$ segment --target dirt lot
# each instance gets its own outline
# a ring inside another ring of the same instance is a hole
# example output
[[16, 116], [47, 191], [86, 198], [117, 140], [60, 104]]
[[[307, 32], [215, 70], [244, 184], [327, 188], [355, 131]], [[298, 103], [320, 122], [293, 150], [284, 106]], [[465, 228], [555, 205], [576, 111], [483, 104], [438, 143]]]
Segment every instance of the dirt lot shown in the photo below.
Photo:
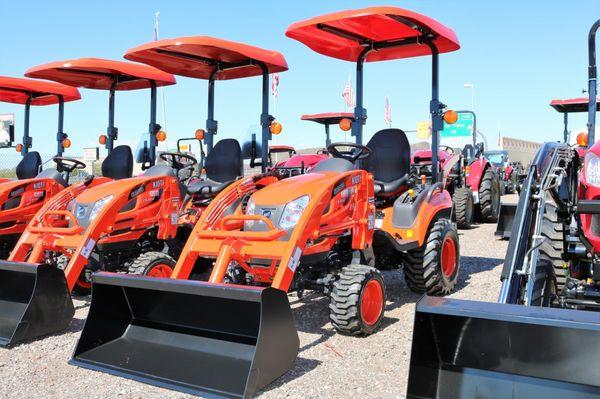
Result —
[[[327, 299], [320, 297], [306, 297], [300, 301], [294, 296], [290, 297], [301, 342], [299, 355], [292, 370], [262, 391], [261, 398], [300, 398], [333, 397], [395, 398], [404, 396], [408, 372], [414, 307], [419, 296], [408, 291], [401, 272], [386, 272], [387, 298], [386, 317], [383, 330], [366, 338], [347, 337], [336, 334], [328, 320]], [[77, 312], [68, 332], [18, 346], [9, 350], [0, 348], [0, 398], [59, 398], [63, 399], [122, 398], [193, 398], [186, 395], [75, 367], [67, 364], [85, 319], [89, 305], [86, 301], [76, 300]], [[499, 290], [499, 275], [508, 242], [494, 239], [495, 225], [480, 225], [470, 230], [460, 232], [461, 250], [461, 269], [458, 287], [451, 297], [485, 301], [496, 301]]]

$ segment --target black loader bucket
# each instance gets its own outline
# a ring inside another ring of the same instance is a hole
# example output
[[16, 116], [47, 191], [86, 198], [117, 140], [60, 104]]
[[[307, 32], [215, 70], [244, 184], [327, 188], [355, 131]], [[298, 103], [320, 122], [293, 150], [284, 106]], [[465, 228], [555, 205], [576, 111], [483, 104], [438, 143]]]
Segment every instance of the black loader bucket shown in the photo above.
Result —
[[600, 398], [600, 315], [596, 312], [544, 308], [428, 297], [423, 297], [417, 304], [413, 337], [407, 393], [407, 398], [552, 399], [556, 398], [583, 399]]
[[205, 283], [201, 282], [99, 273], [93, 276], [92, 300], [88, 317], [70, 363], [83, 367], [101, 371], [167, 388], [195, 394], [231, 398], [250, 397], [291, 368], [299, 348], [299, 342], [286, 292], [271, 288], [257, 288]]
[[10, 346], [20, 342], [67, 329], [74, 314], [74, 308], [63, 271], [53, 266], [44, 264], [35, 264], [0, 261], [0, 346]]
[[501, 203], [500, 211], [496, 229], [495, 236], [500, 237], [505, 239], [510, 237], [514, 219], [517, 207], [517, 204], [511, 204]]

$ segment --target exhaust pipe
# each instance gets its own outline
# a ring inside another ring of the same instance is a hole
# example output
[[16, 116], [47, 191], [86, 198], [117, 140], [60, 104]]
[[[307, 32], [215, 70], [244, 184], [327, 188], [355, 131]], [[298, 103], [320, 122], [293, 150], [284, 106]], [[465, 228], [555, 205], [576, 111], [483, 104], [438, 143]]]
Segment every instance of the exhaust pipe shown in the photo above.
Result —
[[63, 271], [51, 265], [0, 261], [0, 346], [11, 346], [17, 343], [53, 333], [67, 329], [74, 315], [74, 308]]
[[425, 296], [417, 303], [407, 393], [407, 398], [509, 398], [513, 399], [600, 398], [600, 368], [596, 366], [600, 355], [600, 319], [597, 312], [544, 308], [429, 297]]
[[70, 363], [75, 365], [132, 379], [170, 389], [196, 394], [235, 398], [249, 398], [290, 369], [299, 350], [299, 341], [286, 292], [271, 288], [259, 288], [181, 280], [125, 276], [99, 272], [93, 276], [92, 299], [88, 317]]
[[501, 205], [495, 233], [495, 236], [501, 238], [506, 239], [511, 237], [511, 232], [517, 208], [517, 204], [511, 204], [501, 203]]

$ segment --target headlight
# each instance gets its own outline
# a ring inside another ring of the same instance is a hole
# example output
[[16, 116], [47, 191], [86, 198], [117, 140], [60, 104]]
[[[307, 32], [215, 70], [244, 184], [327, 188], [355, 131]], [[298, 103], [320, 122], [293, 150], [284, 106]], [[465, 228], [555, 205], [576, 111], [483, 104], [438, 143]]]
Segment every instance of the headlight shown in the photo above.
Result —
[[585, 174], [587, 182], [592, 185], [600, 187], [600, 158], [592, 152], [587, 152], [585, 159]]
[[[245, 214], [248, 215], [254, 215], [255, 213], [255, 208], [256, 210], [254, 199], [250, 198], [246, 206], [246, 210]], [[254, 225], [254, 221], [245, 221], [244, 224], [244, 229], [247, 230], [251, 230]]]
[[90, 213], [89, 220], [90, 222], [93, 221], [98, 214], [103, 208], [103, 207], [113, 199], [113, 195], [109, 195], [101, 199], [94, 203], [93, 207]]
[[302, 215], [309, 202], [310, 197], [307, 195], [298, 198], [286, 204], [279, 222], [279, 227], [286, 230], [291, 228], [295, 226]]

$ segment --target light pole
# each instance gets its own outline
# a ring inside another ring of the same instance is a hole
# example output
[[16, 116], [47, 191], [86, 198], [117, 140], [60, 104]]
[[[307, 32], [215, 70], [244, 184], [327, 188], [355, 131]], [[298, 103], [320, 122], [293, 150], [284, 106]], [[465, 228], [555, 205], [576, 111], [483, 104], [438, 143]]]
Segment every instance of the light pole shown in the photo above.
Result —
[[471, 110], [473, 111], [475, 110], [474, 103], [474, 84], [470, 83], [465, 83], [464, 86], [464, 88], [471, 89]]

